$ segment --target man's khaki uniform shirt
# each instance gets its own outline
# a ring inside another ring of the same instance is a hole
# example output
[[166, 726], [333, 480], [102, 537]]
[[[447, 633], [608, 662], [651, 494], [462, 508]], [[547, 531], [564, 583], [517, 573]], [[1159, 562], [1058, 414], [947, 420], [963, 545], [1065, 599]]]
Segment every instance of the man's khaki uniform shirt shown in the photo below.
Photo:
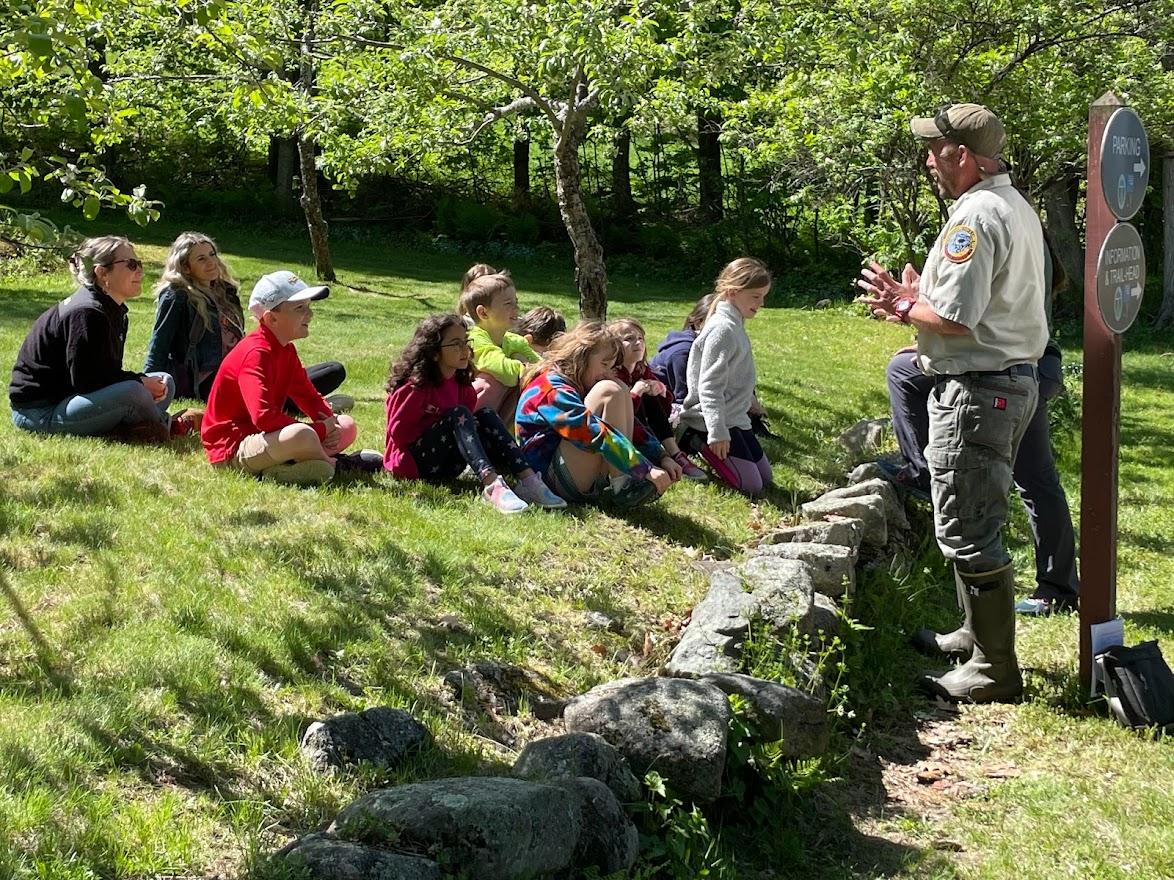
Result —
[[1012, 185], [1007, 174], [999, 174], [978, 183], [954, 202], [945, 225], [926, 260], [919, 287], [919, 295], [941, 317], [969, 327], [971, 335], [944, 335], [923, 330], [918, 333], [918, 357], [923, 371], [932, 375], [952, 375], [975, 371], [1000, 371], [1017, 364], [1035, 364], [1044, 351], [1048, 335], [1044, 301], [1044, 246], [1040, 222], [1034, 210]]

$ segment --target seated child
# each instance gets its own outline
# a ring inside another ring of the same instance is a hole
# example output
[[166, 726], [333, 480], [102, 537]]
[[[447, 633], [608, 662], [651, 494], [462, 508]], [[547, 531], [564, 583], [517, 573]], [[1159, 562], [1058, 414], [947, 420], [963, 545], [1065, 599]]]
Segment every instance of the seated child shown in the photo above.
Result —
[[686, 377], [688, 357], [694, 341], [704, 325], [714, 294], [709, 293], [699, 299], [685, 320], [682, 330], [670, 332], [661, 343], [655, 355], [649, 364], [653, 371], [666, 385], [672, 402], [678, 405], [682, 403], [687, 393], [687, 381]]
[[646, 354], [645, 332], [641, 324], [632, 319], [619, 319], [608, 324], [608, 328], [622, 342], [621, 363], [616, 370], [616, 377], [629, 386], [636, 419], [651, 431], [681, 468], [684, 478], [700, 482], [708, 481], [706, 473], [695, 465], [678, 446], [670, 420], [671, 396], [666, 386], [651, 369], [645, 358]]
[[[225, 355], [212, 384], [200, 434], [211, 464], [233, 466], [266, 479], [297, 484], [321, 484], [334, 477], [336, 455], [356, 440], [357, 428], [351, 416], [336, 416], [327, 402], [312, 384], [292, 342], [307, 337], [313, 312], [310, 303], [329, 296], [328, 286], [309, 287], [293, 273], [283, 270], [263, 276], [254, 286], [248, 308], [259, 324]], [[283, 410], [288, 398], [310, 417], [311, 423], [297, 421]]]
[[495, 410], [507, 425], [512, 422], [521, 376], [525, 365], [536, 362], [539, 358], [522, 337], [510, 331], [518, 317], [517, 294], [512, 280], [506, 271], [474, 277], [462, 291], [457, 308], [458, 314], [472, 323], [469, 332], [469, 341], [472, 348], [472, 364], [475, 376], [476, 409], [487, 408]]
[[627, 387], [614, 378], [613, 370], [619, 360], [620, 344], [599, 322], [582, 323], [555, 340], [525, 386], [518, 405], [516, 423], [523, 452], [531, 466], [546, 478], [548, 485], [569, 502], [585, 503], [608, 498], [622, 507], [632, 507], [656, 498], [681, 476], [680, 467], [656, 440], [634, 419], [632, 400]]
[[538, 306], [528, 312], [519, 319], [516, 330], [526, 341], [534, 351], [540, 355], [548, 349], [555, 338], [566, 332], [566, 321], [563, 315], [548, 306]]
[[730, 262], [718, 276], [708, 316], [690, 351], [687, 366], [687, 392], [680, 417], [684, 430], [680, 441], [683, 447], [702, 456], [717, 476], [732, 487], [750, 496], [759, 496], [773, 482], [771, 467], [753, 432], [748, 410], [753, 402], [756, 372], [752, 350], [745, 326], [761, 309], [771, 285], [771, 273], [758, 259], [743, 257]]
[[[424, 319], [391, 370], [388, 382], [386, 445], [383, 467], [398, 477], [438, 482], [455, 479], [468, 465], [483, 483], [482, 498], [503, 514], [522, 512], [530, 503], [545, 508], [565, 508], [566, 502], [551, 491], [523, 458], [518, 447], [494, 409], [474, 410], [475, 402], [467, 331], [463, 321], [457, 315], [439, 315]], [[512, 491], [497, 470], [504, 469], [519, 480]]]

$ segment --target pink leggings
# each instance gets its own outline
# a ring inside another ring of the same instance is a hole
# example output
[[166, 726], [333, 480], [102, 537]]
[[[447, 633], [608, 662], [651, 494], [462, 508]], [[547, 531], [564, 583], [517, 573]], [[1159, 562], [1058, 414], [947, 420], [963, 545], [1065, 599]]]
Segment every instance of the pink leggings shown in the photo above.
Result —
[[700, 455], [717, 477], [736, 490], [751, 496], [761, 495], [766, 487], [773, 484], [772, 469], [753, 432], [731, 427], [730, 452], [724, 460], [720, 459], [709, 450], [705, 435], [691, 428], [685, 430], [681, 443], [682, 448]]

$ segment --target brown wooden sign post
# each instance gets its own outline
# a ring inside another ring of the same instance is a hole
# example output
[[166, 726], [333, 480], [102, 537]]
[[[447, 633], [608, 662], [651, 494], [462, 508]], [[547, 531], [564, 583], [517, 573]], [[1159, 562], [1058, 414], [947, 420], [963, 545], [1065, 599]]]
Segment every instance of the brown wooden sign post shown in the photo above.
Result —
[[1141, 122], [1116, 96], [1109, 92], [1090, 106], [1086, 202], [1086, 227], [1082, 447], [1081, 522], [1080, 677], [1086, 688], [1091, 680], [1092, 661], [1091, 625], [1110, 621], [1116, 614], [1118, 464], [1121, 363], [1121, 335], [1136, 316], [1144, 287], [1144, 260], [1136, 230], [1125, 221], [1134, 215], [1144, 196], [1148, 175], [1149, 149]]

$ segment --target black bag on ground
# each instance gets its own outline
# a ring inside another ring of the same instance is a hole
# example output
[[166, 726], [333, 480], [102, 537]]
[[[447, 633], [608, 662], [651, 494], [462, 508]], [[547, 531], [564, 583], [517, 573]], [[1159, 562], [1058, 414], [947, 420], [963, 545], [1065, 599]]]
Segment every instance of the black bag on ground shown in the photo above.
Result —
[[1122, 725], [1130, 728], [1153, 727], [1165, 728], [1174, 724], [1174, 674], [1163, 657], [1156, 641], [1148, 641], [1133, 647], [1115, 646], [1097, 655], [1096, 661], [1101, 671], [1107, 700], [1114, 714]]

